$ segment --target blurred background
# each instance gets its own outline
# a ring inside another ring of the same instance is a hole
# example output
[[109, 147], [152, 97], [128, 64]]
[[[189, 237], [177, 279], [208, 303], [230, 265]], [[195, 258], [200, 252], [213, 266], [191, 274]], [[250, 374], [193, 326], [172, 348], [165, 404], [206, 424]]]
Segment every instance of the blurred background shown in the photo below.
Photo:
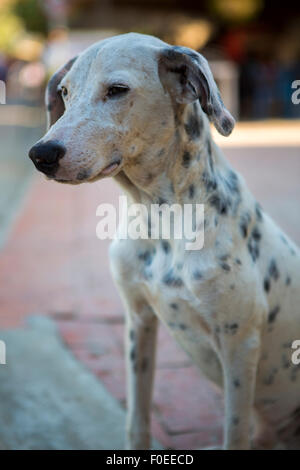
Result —
[[261, 0], [76, 0], [0, 0], [0, 79], [7, 82], [7, 99], [8, 103], [39, 104], [43, 96], [43, 87], [50, 73], [63, 62], [92, 43], [104, 37], [131, 31], [154, 35], [173, 44], [180, 44], [203, 52], [211, 63], [217, 80], [232, 112], [241, 119], [258, 119], [274, 117], [294, 118], [299, 116], [299, 108], [292, 105], [290, 98], [290, 83], [300, 74], [300, 19], [297, 4], [289, 1], [283, 7], [281, 2]]
[[[95, 376], [122, 411], [125, 401], [125, 382], [123, 352], [123, 307], [110, 277], [107, 253], [108, 243], [96, 239], [96, 207], [102, 202], [117, 202], [119, 191], [112, 180], [76, 187], [47, 182], [35, 171], [27, 155], [29, 147], [45, 132], [44, 90], [48, 79], [60, 65], [94, 42], [112, 35], [133, 31], [155, 35], [170, 43], [187, 46], [200, 51], [208, 59], [226, 105], [238, 121], [233, 134], [227, 139], [213, 134], [235, 168], [242, 173], [258, 200], [292, 238], [300, 244], [299, 206], [300, 202], [300, 105], [292, 102], [293, 82], [300, 79], [300, 2], [263, 0], [0, 0], [0, 292], [0, 338], [8, 332], [23, 328], [33, 314], [53, 321], [67, 350]], [[210, 386], [161, 327], [159, 339], [158, 369], [153, 412], [153, 434], [164, 447], [186, 449], [219, 443], [222, 436], [222, 400], [217, 391]], [[60, 381], [57, 377], [50, 382], [54, 388], [47, 392], [42, 403], [38, 404], [40, 394], [32, 392], [31, 401], [21, 385], [17, 387], [21, 396], [5, 407], [5, 419], [11, 427], [10, 438], [0, 433], [0, 448], [87, 448], [92, 441], [85, 436], [81, 441], [55, 441], [54, 436], [63, 436], [67, 427], [68, 415], [54, 425], [53, 417], [59, 408], [58, 403]], [[14, 339], [6, 348], [18, 352], [24, 372], [30, 364], [28, 349], [40, 355], [42, 344], [24, 339], [24, 351], [15, 347]], [[51, 377], [51, 372], [43, 362], [30, 367], [31, 384], [35, 391], [41, 386], [43, 376]], [[7, 383], [8, 377], [1, 378], [9, 370], [9, 362], [6, 368], [0, 366], [0, 397], [3, 404], [17, 391], [14, 383], [1, 396], [1, 383]], [[107, 435], [110, 424], [104, 420], [105, 428], [96, 430], [94, 435]], [[110, 440], [111, 448], [118, 448], [117, 440], [113, 436]], [[60, 366], [64, 371], [68, 367], [60, 360]], [[70, 382], [70, 389], [75, 390], [75, 384]], [[51, 409], [52, 417], [44, 413]], [[43, 440], [37, 438], [36, 428]], [[0, 406], [0, 420], [4, 412]], [[28, 412], [32, 420], [28, 425]], [[68, 402], [73, 400], [71, 391]]]

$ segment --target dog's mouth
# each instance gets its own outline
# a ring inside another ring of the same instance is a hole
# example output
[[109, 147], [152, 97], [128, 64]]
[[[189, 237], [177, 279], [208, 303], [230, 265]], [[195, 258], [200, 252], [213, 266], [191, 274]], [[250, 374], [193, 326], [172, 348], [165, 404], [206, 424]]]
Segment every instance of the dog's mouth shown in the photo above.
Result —
[[99, 179], [100, 178], [110, 176], [115, 176], [120, 169], [122, 162], [123, 161], [119, 158], [113, 161], [108, 165], [106, 167], [102, 168], [100, 172], [96, 174], [97, 175], [87, 180], [88, 182], [92, 182]]
[[89, 178], [87, 177], [83, 177], [83, 176], [82, 172], [78, 178], [74, 180], [63, 179], [59, 179], [54, 177], [47, 177], [47, 179], [53, 179], [57, 182], [61, 183], [77, 185], [81, 183], [88, 182], [93, 182], [98, 180], [104, 177], [113, 176], [114, 176], [118, 173], [121, 168], [122, 163], [122, 159], [118, 158], [113, 161], [108, 165], [100, 170], [96, 175]]

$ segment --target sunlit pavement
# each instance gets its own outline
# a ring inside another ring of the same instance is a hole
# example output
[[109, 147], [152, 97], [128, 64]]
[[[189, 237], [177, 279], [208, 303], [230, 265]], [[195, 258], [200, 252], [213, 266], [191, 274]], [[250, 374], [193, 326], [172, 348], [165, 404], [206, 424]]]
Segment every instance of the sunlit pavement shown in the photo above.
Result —
[[[123, 351], [123, 309], [116, 289], [111, 280], [108, 263], [108, 241], [97, 240], [95, 231], [97, 222], [96, 209], [101, 202], [118, 203], [119, 190], [111, 179], [89, 185], [71, 187], [45, 181], [42, 176], [36, 174], [19, 211], [0, 256], [0, 328], [13, 328], [24, 324], [26, 316], [38, 313], [51, 316], [56, 322], [63, 339], [78, 359], [96, 375], [113, 395], [124, 404], [125, 396], [125, 381]], [[166, 447], [184, 449], [213, 445], [221, 441], [222, 413], [222, 399], [216, 390], [201, 375], [169, 337], [167, 332], [161, 327], [159, 342], [158, 364], [155, 387], [153, 411], [153, 434]], [[272, 140], [258, 147], [253, 145], [252, 138], [245, 148], [237, 145], [229, 146], [229, 137], [224, 151], [233, 166], [243, 174], [252, 190], [263, 206], [292, 238], [300, 244], [300, 216], [299, 212], [300, 194], [300, 162], [299, 147], [286, 143], [272, 147]]]

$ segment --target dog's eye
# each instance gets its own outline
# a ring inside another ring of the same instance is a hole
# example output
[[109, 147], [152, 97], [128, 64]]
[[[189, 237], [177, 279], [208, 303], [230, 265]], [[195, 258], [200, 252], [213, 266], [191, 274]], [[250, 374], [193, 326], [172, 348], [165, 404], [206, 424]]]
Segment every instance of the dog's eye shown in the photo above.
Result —
[[107, 95], [109, 98], [123, 95], [129, 91], [129, 89], [127, 86], [123, 85], [113, 85], [108, 88]]
[[66, 87], [64, 86], [62, 86], [60, 90], [61, 91], [61, 95], [64, 97], [66, 97], [68, 95], [68, 91]]

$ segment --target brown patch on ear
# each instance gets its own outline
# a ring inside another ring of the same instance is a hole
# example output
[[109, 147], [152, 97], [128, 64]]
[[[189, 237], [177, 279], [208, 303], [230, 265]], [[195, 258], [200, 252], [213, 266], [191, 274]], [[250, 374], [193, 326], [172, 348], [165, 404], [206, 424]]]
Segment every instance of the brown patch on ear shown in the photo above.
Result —
[[45, 103], [46, 103], [48, 126], [48, 130], [64, 113], [65, 109], [63, 100], [60, 94], [57, 89], [59, 84], [68, 71], [70, 70], [75, 61], [76, 61], [77, 57], [75, 57], [70, 60], [55, 73], [51, 78], [48, 83], [46, 90]]

